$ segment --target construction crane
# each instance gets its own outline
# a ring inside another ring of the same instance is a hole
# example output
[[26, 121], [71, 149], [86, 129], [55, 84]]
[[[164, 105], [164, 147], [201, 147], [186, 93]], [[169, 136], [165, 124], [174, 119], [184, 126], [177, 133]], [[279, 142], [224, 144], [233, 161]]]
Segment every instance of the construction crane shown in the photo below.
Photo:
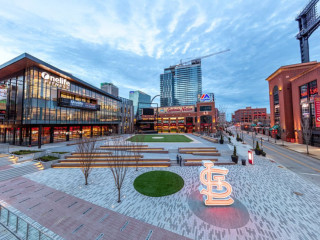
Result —
[[207, 55], [199, 57], [193, 59], [188, 61], [182, 62], [183, 59], [180, 60], [180, 64], [178, 65], [184, 65], [191, 62], [196, 61], [200, 61], [201, 59], [210, 57], [216, 55], [224, 53], [230, 51], [230, 49], [226, 49], [226, 50], [221, 51]]

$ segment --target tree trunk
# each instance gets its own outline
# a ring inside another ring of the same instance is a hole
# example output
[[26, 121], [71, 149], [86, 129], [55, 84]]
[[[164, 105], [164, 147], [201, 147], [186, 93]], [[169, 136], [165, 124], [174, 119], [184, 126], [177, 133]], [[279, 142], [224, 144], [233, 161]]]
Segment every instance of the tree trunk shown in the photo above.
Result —
[[88, 185], [88, 177], [89, 176], [85, 175], [85, 185]]
[[309, 144], [306, 144], [307, 148], [307, 153], [309, 156], [308, 145]]
[[121, 199], [120, 188], [118, 190], [118, 203], [122, 202], [121, 201]]

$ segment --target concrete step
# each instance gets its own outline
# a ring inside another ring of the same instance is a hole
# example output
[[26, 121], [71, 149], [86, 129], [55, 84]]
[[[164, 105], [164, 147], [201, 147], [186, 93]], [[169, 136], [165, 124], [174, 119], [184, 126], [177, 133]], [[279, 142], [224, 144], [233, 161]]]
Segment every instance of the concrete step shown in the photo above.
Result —
[[20, 167], [12, 168], [0, 171], [0, 181], [3, 181], [28, 174], [39, 171], [38, 167], [36, 165], [32, 164], [28, 165]]

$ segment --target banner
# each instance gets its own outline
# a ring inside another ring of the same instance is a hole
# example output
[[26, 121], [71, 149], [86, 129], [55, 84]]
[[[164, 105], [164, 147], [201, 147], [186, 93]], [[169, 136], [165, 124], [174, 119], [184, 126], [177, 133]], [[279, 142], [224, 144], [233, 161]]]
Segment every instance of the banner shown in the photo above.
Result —
[[6, 84], [1, 84], [0, 87], [0, 110], [6, 110], [7, 96], [7, 88]]
[[315, 117], [316, 127], [320, 127], [320, 96], [318, 95], [314, 97], [315, 113]]

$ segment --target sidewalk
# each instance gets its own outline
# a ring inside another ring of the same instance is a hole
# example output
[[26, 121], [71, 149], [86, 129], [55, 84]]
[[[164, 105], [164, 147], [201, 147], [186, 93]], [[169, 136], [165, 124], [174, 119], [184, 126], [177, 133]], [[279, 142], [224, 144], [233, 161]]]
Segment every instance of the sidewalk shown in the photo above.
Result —
[[[280, 140], [282, 139], [278, 139], [277, 138], [276, 143], [274, 138], [269, 137], [269, 143], [277, 145], [288, 149], [294, 151], [307, 155], [307, 149], [305, 144], [293, 143]], [[319, 147], [309, 146], [311, 145], [308, 146], [309, 150], [309, 156], [320, 160], [320, 149]], [[260, 144], [260, 140], [262, 137], [263, 141], [268, 141], [268, 136], [264, 135], [259, 133], [259, 134], [256, 135], [256, 140], [260, 139], [259, 140], [259, 144]], [[249, 135], [251, 136], [251, 132]]]

